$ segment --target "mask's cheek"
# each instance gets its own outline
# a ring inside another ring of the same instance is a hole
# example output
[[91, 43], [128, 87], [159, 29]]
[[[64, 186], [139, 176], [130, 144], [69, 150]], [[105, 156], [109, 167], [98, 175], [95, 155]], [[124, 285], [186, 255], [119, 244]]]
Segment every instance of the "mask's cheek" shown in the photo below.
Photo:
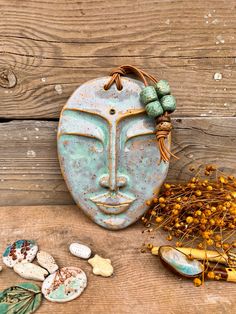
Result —
[[144, 136], [136, 137], [129, 139], [126, 143], [122, 154], [120, 157], [120, 162], [123, 172], [125, 172], [129, 178], [129, 183], [127, 187], [132, 193], [142, 201], [152, 196], [154, 191], [161, 185], [166, 175], [168, 165], [163, 163], [159, 165], [160, 155], [155, 135], [146, 135]]
[[106, 154], [103, 145], [99, 140], [92, 138], [84, 137], [73, 135], [62, 135], [58, 141], [58, 150], [62, 168], [68, 186], [76, 202], [81, 198], [86, 199], [91, 192], [98, 191], [100, 187], [98, 178], [99, 178], [107, 167]]

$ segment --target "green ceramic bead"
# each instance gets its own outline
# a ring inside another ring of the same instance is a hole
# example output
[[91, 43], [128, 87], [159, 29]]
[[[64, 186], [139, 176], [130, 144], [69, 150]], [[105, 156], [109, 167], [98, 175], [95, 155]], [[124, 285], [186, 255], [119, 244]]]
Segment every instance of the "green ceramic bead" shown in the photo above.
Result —
[[176, 101], [174, 96], [170, 95], [166, 95], [161, 98], [161, 104], [164, 111], [171, 112], [175, 111], [176, 107]]
[[158, 95], [161, 96], [167, 95], [171, 93], [170, 87], [168, 81], [164, 80], [161, 80], [155, 84], [155, 87]]
[[148, 116], [155, 117], [161, 116], [164, 112], [162, 107], [159, 101], [157, 100], [152, 102], [151, 102], [146, 105], [146, 108], [145, 108], [148, 115]]
[[152, 86], [147, 86], [141, 91], [140, 96], [140, 98], [141, 102], [145, 105], [158, 99], [157, 93], [154, 87]]

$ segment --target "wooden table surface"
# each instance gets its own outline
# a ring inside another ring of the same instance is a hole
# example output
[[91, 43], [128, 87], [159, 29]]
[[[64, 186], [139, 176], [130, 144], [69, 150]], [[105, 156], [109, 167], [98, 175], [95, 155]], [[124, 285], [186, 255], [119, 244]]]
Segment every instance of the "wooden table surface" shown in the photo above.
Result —
[[[77, 299], [71, 302], [63, 304], [57, 304], [44, 300], [37, 314], [57, 313], [70, 314], [79, 313], [83, 314], [94, 313], [118, 314], [123, 313], [164, 313], [180, 313], [197, 313], [232, 314], [236, 312], [236, 284], [232, 283], [211, 281], [200, 287], [194, 287], [191, 280], [182, 279], [166, 270], [157, 258], [148, 253], [141, 253], [140, 249], [144, 240], [148, 238], [142, 231], [143, 227], [138, 224], [122, 231], [114, 232], [103, 229], [93, 223], [74, 205], [67, 206], [7, 207], [0, 208], [1, 217], [0, 246], [1, 253], [7, 244], [17, 239], [23, 238], [36, 240], [40, 248], [49, 252], [53, 255], [60, 266], [77, 266], [82, 268], [88, 276], [88, 285], [84, 293]], [[71, 255], [68, 250], [69, 243], [79, 240], [88, 244], [94, 252], [111, 259], [114, 267], [114, 275], [110, 278], [103, 278], [92, 274], [91, 267], [87, 262]], [[0, 274], [0, 289], [24, 281], [10, 269], [4, 266], [3, 270]], [[155, 244], [165, 243], [162, 233], [156, 237]]]

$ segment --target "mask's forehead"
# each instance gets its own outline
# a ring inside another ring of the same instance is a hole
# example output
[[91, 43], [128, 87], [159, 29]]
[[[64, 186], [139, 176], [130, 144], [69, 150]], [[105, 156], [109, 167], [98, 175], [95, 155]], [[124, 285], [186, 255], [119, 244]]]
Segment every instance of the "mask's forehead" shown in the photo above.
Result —
[[104, 86], [110, 79], [110, 77], [104, 77], [96, 79], [87, 82], [79, 87], [73, 94], [68, 101], [64, 109], [69, 109], [90, 112], [102, 116], [108, 120], [116, 120], [121, 117], [127, 115], [144, 111], [144, 107], [141, 103], [139, 99], [139, 94], [143, 87], [144, 87], [142, 83], [136, 80], [129, 78], [121, 77], [122, 81], [123, 89], [120, 91], [118, 91], [115, 84], [112, 85], [109, 90], [105, 90]]

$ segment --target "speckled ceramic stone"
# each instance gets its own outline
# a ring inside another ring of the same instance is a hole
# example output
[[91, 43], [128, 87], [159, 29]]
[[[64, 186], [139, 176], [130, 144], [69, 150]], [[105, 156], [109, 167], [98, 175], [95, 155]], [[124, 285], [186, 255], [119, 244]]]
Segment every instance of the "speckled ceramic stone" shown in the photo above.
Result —
[[49, 274], [48, 271], [41, 267], [35, 264], [24, 261], [15, 264], [13, 268], [13, 269], [17, 274], [23, 278], [38, 281], [44, 281], [44, 280], [48, 275]]
[[35, 241], [31, 240], [17, 240], [17, 241], [7, 247], [3, 254], [3, 261], [6, 266], [12, 268], [15, 264], [24, 260], [25, 260], [29, 262], [33, 261], [37, 253], [38, 249], [38, 247]]
[[65, 267], [60, 269], [53, 274], [49, 275], [44, 281], [42, 287], [42, 293], [46, 299], [52, 302], [56, 302], [61, 303], [70, 301], [80, 296], [82, 292], [83, 292], [87, 285], [87, 279], [86, 275], [80, 268], [74, 267]]
[[37, 260], [40, 266], [41, 266], [48, 270], [48, 272], [52, 274], [53, 273], [59, 269], [57, 268], [59, 268], [54, 259], [50, 254], [44, 251], [39, 251], [37, 254]]
[[79, 243], [71, 243], [70, 247], [69, 248], [70, 251], [73, 255], [83, 259], [87, 259], [90, 258], [91, 254], [92, 253], [90, 248], [87, 246], [83, 244]]
[[164, 112], [162, 107], [159, 101], [156, 101], [152, 102], [147, 105], [146, 106], [146, 111], [148, 115], [149, 116], [155, 118], [162, 115]]
[[162, 96], [167, 95], [171, 93], [171, 91], [168, 81], [164, 80], [162, 80], [158, 81], [155, 85], [155, 86], [158, 96]]

